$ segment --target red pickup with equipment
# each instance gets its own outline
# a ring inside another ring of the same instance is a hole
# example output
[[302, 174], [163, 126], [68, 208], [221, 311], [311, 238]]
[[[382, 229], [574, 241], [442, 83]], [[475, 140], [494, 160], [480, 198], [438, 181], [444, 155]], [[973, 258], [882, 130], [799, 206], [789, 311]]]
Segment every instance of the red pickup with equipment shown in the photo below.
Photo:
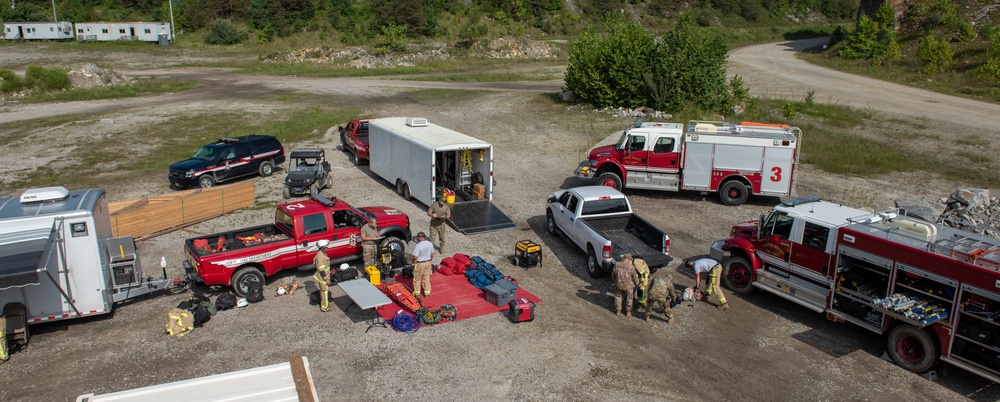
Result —
[[269, 277], [283, 270], [301, 267], [309, 269], [316, 252], [308, 250], [321, 239], [330, 240], [330, 245], [326, 250], [333, 265], [358, 258], [362, 254], [360, 230], [370, 217], [376, 218], [381, 238], [380, 251], [401, 255], [411, 237], [408, 215], [393, 208], [380, 206], [356, 208], [337, 198], [329, 199], [320, 195], [313, 195], [310, 199], [281, 204], [276, 207], [274, 223], [187, 239], [184, 246], [188, 261], [183, 262], [189, 279], [209, 285], [231, 285], [236, 294], [244, 298], [251, 282], [263, 282]]
[[822, 201], [816, 196], [785, 201], [760, 219], [734, 225], [728, 239], [713, 242], [710, 256], [722, 262], [724, 285], [738, 293], [748, 293], [756, 287], [826, 316], [830, 320], [850, 323], [885, 336], [888, 354], [897, 365], [919, 374], [946, 362], [996, 382], [1000, 380], [1000, 240], [907, 216], [904, 210], [894, 209], [873, 213]]

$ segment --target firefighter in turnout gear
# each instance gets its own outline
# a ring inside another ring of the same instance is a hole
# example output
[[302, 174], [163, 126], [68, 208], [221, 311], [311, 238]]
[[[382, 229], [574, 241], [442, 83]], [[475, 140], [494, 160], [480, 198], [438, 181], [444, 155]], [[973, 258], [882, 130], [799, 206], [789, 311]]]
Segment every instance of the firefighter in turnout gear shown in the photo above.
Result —
[[658, 304], [662, 309], [668, 324], [673, 324], [674, 320], [671, 305], [678, 297], [671, 275], [666, 275], [654, 277], [648, 289], [648, 299], [645, 308], [645, 321], [649, 323], [651, 315], [655, 313], [655, 308]]
[[329, 286], [332, 284], [331, 279], [330, 260], [325, 251], [329, 244], [328, 240], [323, 239], [318, 241], [315, 246], [317, 250], [314, 259], [314, 264], [316, 267], [316, 272], [312, 278], [316, 281], [319, 287], [320, 293], [320, 308], [322, 312], [327, 312], [330, 310], [329, 301]]
[[649, 284], [650, 270], [647, 263], [642, 258], [633, 258], [633, 265], [636, 271], [639, 283], [636, 287], [636, 302], [641, 306], [645, 306], [647, 301], [647, 291]]
[[686, 264], [687, 267], [692, 268], [696, 276], [696, 285], [695, 290], [697, 293], [703, 273], [709, 273], [707, 289], [704, 293], [706, 302], [709, 296], [715, 294], [719, 304], [717, 307], [720, 310], [728, 310], [729, 306], [726, 298], [721, 290], [720, 283], [720, 279], [722, 268], [718, 262], [710, 258], [704, 258], [694, 261], [688, 261]]
[[614, 296], [615, 306], [615, 315], [620, 315], [622, 310], [622, 300], [624, 297], [626, 306], [625, 313], [626, 317], [632, 315], [633, 301], [633, 294], [639, 282], [638, 276], [632, 262], [632, 255], [628, 253], [621, 258], [623, 259], [614, 266], [612, 274], [614, 283], [616, 288]]
[[7, 324], [6, 317], [2, 314], [0, 314], [0, 364], [1, 364], [9, 359], [9, 353], [7, 339]]

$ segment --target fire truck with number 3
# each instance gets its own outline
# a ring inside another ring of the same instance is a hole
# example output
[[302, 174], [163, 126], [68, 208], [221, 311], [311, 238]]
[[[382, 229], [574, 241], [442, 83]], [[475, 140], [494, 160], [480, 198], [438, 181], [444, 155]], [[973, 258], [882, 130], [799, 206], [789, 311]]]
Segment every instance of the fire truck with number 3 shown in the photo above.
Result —
[[710, 255], [723, 264], [723, 282], [730, 289], [743, 295], [758, 288], [825, 315], [830, 320], [850, 323], [885, 336], [888, 355], [900, 366], [912, 372], [926, 372], [945, 362], [1000, 383], [1000, 240], [907, 216], [904, 210], [894, 209], [873, 213], [824, 201], [815, 196], [785, 201], [759, 219], [735, 225], [728, 238], [712, 243]]
[[795, 173], [798, 163], [801, 130], [786, 125], [748, 122], [734, 123], [702, 121], [690, 121], [686, 127], [678, 123], [644, 122], [640, 119], [624, 131], [616, 144], [594, 148], [575, 171], [576, 176], [595, 177], [598, 184], [621, 190], [625, 188], [672, 191], [689, 190], [718, 192], [723, 205], [741, 205], [751, 194], [786, 197], [795, 197]]

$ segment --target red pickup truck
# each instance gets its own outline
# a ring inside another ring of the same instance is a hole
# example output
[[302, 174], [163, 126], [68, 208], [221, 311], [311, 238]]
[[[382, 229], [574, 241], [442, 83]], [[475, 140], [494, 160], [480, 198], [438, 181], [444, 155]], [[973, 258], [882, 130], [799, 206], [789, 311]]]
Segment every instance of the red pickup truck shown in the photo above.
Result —
[[184, 264], [188, 279], [208, 285], [231, 285], [238, 296], [245, 297], [251, 282], [265, 282], [266, 278], [284, 270], [301, 267], [309, 269], [316, 252], [307, 249], [323, 238], [331, 242], [326, 251], [333, 265], [358, 258], [362, 254], [360, 229], [371, 216], [377, 219], [381, 239], [380, 246], [403, 252], [411, 236], [408, 216], [396, 209], [382, 206], [356, 208], [335, 197], [331, 200], [320, 195], [313, 195], [310, 199], [281, 204], [276, 207], [274, 223], [187, 239], [184, 246], [187, 259]]
[[356, 165], [360, 165], [369, 159], [369, 132], [368, 125], [370, 119], [356, 119], [344, 126], [340, 126], [341, 150], [352, 154], [352, 160]]

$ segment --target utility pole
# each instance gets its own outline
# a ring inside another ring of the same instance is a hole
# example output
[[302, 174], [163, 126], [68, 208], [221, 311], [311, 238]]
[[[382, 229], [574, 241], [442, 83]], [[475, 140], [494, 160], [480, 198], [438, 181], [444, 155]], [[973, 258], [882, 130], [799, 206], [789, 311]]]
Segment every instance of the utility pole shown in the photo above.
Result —
[[[54, 0], [52, 0], [53, 11], [54, 17], [54, 22], [58, 22], [58, 19], [56, 10], [56, 6]], [[13, 0], [12, 1], [13, 3]]]
[[171, 41], [176, 41], [175, 26], [174, 19], [174, 15], [172, 7], [172, 0], [168, 0], [169, 8], [171, 23]]

